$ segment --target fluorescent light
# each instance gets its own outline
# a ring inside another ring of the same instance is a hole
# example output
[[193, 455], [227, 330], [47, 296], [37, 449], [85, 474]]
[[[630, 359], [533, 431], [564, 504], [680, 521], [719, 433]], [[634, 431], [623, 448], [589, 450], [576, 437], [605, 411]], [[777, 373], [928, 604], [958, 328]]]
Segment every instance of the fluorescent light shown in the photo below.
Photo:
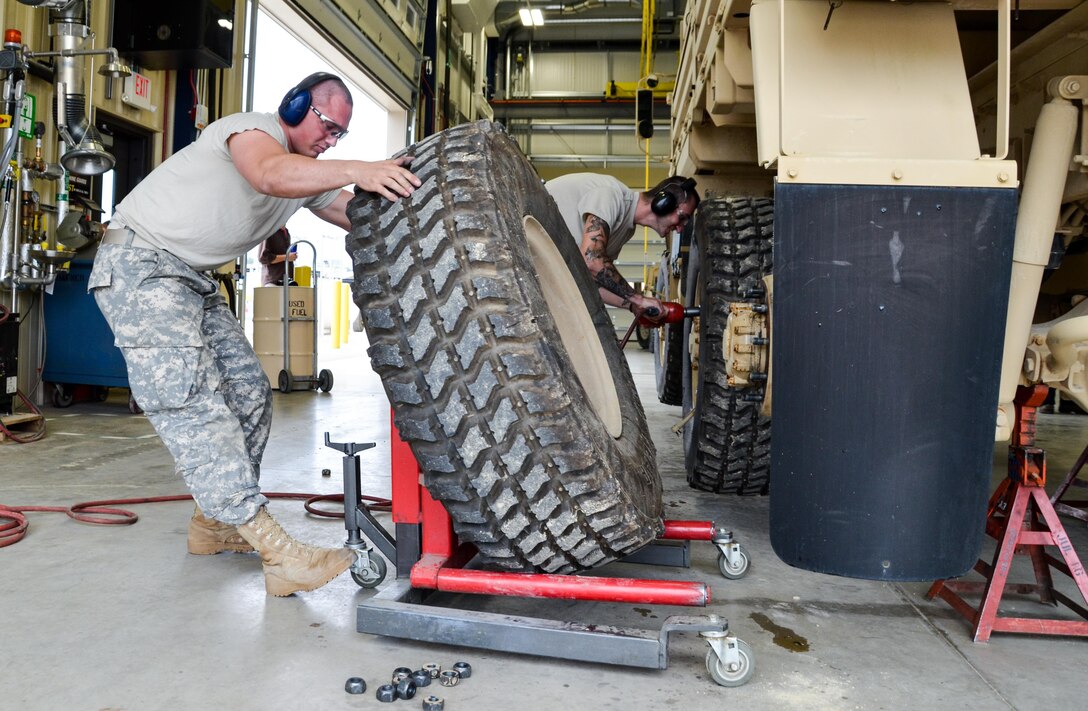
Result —
[[219, 18], [218, 21], [218, 25], [222, 28], [228, 30], [232, 30], [233, 24], [231, 20], [227, 18]]
[[528, 7], [524, 7], [519, 10], [519, 16], [524, 27], [543, 26], [544, 20], [541, 9], [535, 8], [531, 9]]

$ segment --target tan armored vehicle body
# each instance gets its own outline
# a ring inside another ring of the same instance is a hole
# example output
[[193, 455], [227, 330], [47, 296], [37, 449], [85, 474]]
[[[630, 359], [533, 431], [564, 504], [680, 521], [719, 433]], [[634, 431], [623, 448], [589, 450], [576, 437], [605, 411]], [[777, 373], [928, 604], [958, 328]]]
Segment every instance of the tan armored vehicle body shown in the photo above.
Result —
[[[981, 507], [988, 492], [992, 441], [1009, 438], [1017, 386], [1041, 383], [1088, 409], [1084, 373], [1088, 358], [1088, 307], [1076, 306], [1088, 290], [1084, 261], [1085, 137], [1080, 126], [1088, 75], [1088, 8], [1078, 2], [875, 2], [807, 0], [740, 1], [691, 0], [685, 15], [676, 88], [671, 98], [673, 171], [696, 177], [709, 197], [690, 237], [671, 247], [664, 271], [670, 299], [701, 303], [704, 317], [678, 338], [663, 332], [656, 343], [659, 370], [682, 384], [689, 479], [693, 486], [730, 493], [772, 493], [772, 539], [780, 556], [803, 567], [865, 577], [933, 577], [966, 566], [981, 539]], [[897, 536], [929, 549], [915, 556], [894, 551]], [[855, 548], [856, 555], [820, 552], [817, 546]], [[948, 540], [969, 541], [958, 551], [949, 551]], [[967, 522], [953, 532], [946, 524], [957, 517]]]

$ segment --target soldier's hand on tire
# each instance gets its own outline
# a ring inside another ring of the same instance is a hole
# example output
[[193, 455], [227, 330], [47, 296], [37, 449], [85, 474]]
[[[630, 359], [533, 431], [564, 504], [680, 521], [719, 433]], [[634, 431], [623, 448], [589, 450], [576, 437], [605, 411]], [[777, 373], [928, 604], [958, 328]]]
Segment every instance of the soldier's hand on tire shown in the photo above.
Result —
[[374, 162], [358, 161], [362, 167], [361, 174], [357, 176], [355, 184], [367, 191], [376, 193], [394, 202], [400, 197], [407, 197], [421, 184], [420, 180], [405, 167], [411, 163], [413, 156], [402, 156], [398, 158]]

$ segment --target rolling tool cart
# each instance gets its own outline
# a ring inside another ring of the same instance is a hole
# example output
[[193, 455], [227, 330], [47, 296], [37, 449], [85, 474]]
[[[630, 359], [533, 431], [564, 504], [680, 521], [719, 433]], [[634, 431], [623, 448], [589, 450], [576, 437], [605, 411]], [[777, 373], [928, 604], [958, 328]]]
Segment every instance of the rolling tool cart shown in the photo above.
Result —
[[[313, 287], [292, 286], [285, 272], [283, 287], [265, 287], [254, 290], [254, 348], [268, 377], [284, 393], [300, 390], [319, 389], [325, 393], [333, 388], [333, 374], [328, 369], [318, 370], [318, 332], [316, 279], [318, 274], [316, 248], [308, 240], [297, 240], [290, 245], [289, 252], [301, 244], [308, 245], [313, 255], [311, 271]], [[279, 298], [278, 304], [271, 301], [273, 294]], [[301, 349], [304, 342], [309, 349]]]
[[[397, 578], [386, 589], [357, 606], [357, 632], [438, 643], [609, 664], [662, 669], [667, 667], [669, 633], [693, 631], [707, 640], [706, 670], [723, 687], [746, 684], [754, 672], [754, 656], [748, 644], [729, 633], [728, 621], [716, 615], [670, 615], [659, 630], [614, 627], [455, 609], [427, 603], [435, 591], [508, 596], [631, 603], [705, 606], [711, 595], [704, 583], [587, 576], [497, 572], [466, 568], [475, 553], [473, 546], [457, 541], [447, 511], [421, 486], [419, 467], [408, 445], [400, 439], [394, 425], [392, 429], [392, 513], [396, 537], [387, 532], [361, 502], [359, 452], [374, 447], [373, 443], [334, 443], [325, 435], [326, 445], [343, 453], [345, 520], [349, 546], [359, 555], [350, 573], [361, 587], [375, 588], [385, 579], [386, 567], [378, 552], [394, 564]], [[658, 565], [688, 566], [690, 540], [709, 540], [720, 549], [719, 564], [725, 577], [738, 578], [747, 572], [750, 557], [729, 533], [706, 521], [665, 521], [665, 537], [623, 560]], [[377, 552], [363, 541], [363, 535], [372, 542]]]

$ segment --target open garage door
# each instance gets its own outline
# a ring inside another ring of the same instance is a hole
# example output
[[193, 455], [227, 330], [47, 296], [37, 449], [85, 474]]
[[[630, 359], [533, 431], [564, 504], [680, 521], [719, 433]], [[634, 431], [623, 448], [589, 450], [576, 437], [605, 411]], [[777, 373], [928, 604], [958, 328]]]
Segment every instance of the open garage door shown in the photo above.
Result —
[[[334, 41], [335, 33], [344, 29], [317, 26], [314, 15], [306, 13], [298, 3], [285, 0], [260, 1], [247, 43], [250, 61], [247, 73], [247, 106], [255, 111], [274, 112], [285, 93], [301, 79], [314, 72], [330, 72], [344, 79], [353, 96], [353, 112], [349, 134], [329, 152], [328, 157], [334, 159], [382, 160], [404, 147], [408, 139], [409, 113], [401, 99], [376, 78], [382, 74], [366, 63], [372, 54], [348, 55], [344, 43]], [[304, 245], [300, 247], [298, 264], [308, 266], [315, 260], [320, 280], [316, 285], [318, 300], [329, 300], [335, 284], [351, 277], [352, 268], [344, 247], [344, 232], [318, 218], [307, 210], [295, 214], [286, 225], [293, 241], [305, 240], [313, 244], [316, 256]], [[261, 287], [261, 268], [256, 247], [247, 257], [245, 271], [245, 325], [251, 334], [253, 321], [253, 289]], [[322, 321], [318, 347], [320, 352], [327, 340], [323, 337], [332, 324], [324, 322], [332, 310], [318, 308]], [[332, 23], [337, 18], [324, 18]]]
[[398, 81], [391, 87], [386, 65], [388, 61], [376, 46], [366, 49], [359, 41], [355, 44], [336, 39], [351, 29], [345, 18], [305, 11], [307, 3], [288, 0], [263, 0], [260, 5], [254, 33], [248, 40], [251, 63], [252, 109], [260, 111], [274, 109], [285, 92], [299, 79], [314, 71], [329, 71], [342, 77], [351, 88], [356, 102], [352, 124], [355, 129], [349, 141], [345, 141], [339, 156], [373, 160], [387, 157], [408, 144], [408, 107], [413, 105], [413, 94], [405, 92]]

